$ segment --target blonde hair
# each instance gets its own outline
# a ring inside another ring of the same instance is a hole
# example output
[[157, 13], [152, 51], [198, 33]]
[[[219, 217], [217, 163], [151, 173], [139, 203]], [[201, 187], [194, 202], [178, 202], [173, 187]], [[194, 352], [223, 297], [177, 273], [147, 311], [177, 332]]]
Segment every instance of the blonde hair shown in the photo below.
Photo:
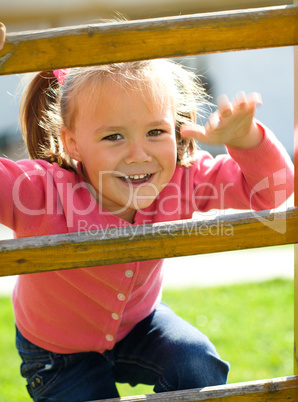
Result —
[[180, 125], [189, 122], [195, 123], [200, 106], [204, 106], [208, 101], [204, 90], [198, 79], [193, 72], [187, 70], [173, 61], [160, 59], [161, 60], [149, 60], [71, 69], [67, 71], [66, 81], [61, 87], [52, 71], [48, 71], [37, 73], [28, 85], [23, 94], [20, 107], [20, 118], [23, 136], [27, 147], [30, 158], [35, 159], [39, 158], [56, 163], [65, 168], [74, 168], [74, 162], [65, 152], [60, 136], [60, 130], [63, 125], [73, 130], [81, 93], [87, 89], [91, 92], [97, 90], [99, 85], [109, 81], [115, 82], [123, 87], [140, 91], [140, 94], [144, 94], [144, 89], [149, 90], [150, 98], [155, 102], [170, 102], [175, 114], [177, 150], [177, 164], [188, 166], [192, 161], [196, 147], [195, 141], [183, 139], [180, 134]]

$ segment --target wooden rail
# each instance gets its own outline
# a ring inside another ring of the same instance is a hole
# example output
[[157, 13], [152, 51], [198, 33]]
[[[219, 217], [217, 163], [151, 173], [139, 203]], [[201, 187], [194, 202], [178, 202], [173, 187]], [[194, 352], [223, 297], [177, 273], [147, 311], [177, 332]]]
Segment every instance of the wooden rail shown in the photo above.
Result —
[[6, 45], [0, 55], [0, 74], [9, 74], [43, 70], [66, 67], [80, 66], [163, 57], [171, 57], [236, 50], [296, 45], [298, 41], [298, 7], [294, 5], [226, 12], [222, 12], [124, 22], [109, 24], [97, 24], [27, 33], [8, 34]]
[[269, 246], [298, 243], [298, 208], [293, 208], [285, 212], [273, 213], [265, 211], [232, 215], [208, 221], [198, 221], [194, 220], [125, 227], [94, 231], [27, 238], [0, 242], [0, 276], [49, 271], [82, 267], [98, 266], [136, 261], [191, 255]]
[[298, 400], [298, 376], [292, 376], [273, 379], [256, 381], [212, 387], [171, 392], [157, 394], [126, 397], [101, 400], [101, 402], [149, 402], [191, 402], [197, 401], [224, 402], [297, 402]]
[[[129, 20], [144, 19], [144, 10], [149, 9], [150, 1], [146, 0], [139, 1], [138, 4], [132, 1], [114, 0], [110, 2], [103, 0], [101, 1], [89, 1], [75, 2], [70, 8], [68, 2], [60, 2], [58, 7], [53, 7], [53, 2], [43, 2], [39, 5], [35, 2], [26, 2], [26, 7], [22, 9], [21, 13], [16, 12], [15, 3], [11, 5], [7, 2], [1, 4], [1, 18], [3, 23], [8, 27], [12, 25], [28, 23], [41, 22], [45, 21], [49, 26], [63, 26], [62, 22], [66, 18], [73, 21], [77, 20], [86, 21], [92, 16], [92, 20], [98, 16], [105, 18], [111, 18], [115, 9], [119, 12], [127, 16]], [[173, 16], [173, 15], [201, 13], [224, 11], [229, 11], [235, 9], [242, 9], [277, 6], [286, 4], [283, 0], [189, 0], [181, 2], [181, 0], [173, 0], [167, 1], [164, 7], [162, 2], [160, 8], [158, 2], [155, 2], [154, 10], [153, 12], [155, 17]], [[292, 1], [287, 0], [287, 4], [292, 4]]]

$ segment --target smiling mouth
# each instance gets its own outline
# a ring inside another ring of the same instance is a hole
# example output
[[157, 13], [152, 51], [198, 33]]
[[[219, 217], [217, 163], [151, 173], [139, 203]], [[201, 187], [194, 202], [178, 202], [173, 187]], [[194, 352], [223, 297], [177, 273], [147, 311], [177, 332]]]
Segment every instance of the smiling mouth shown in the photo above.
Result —
[[141, 184], [147, 182], [152, 176], [152, 174], [139, 174], [141, 175], [136, 175], [122, 176], [119, 178], [123, 181], [127, 183], [134, 184]]

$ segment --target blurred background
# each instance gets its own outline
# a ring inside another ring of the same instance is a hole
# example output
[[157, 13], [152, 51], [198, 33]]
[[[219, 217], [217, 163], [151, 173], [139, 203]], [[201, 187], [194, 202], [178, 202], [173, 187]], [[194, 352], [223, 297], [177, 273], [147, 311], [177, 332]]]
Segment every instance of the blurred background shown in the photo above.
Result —
[[[231, 362], [230, 382], [235, 382], [292, 375], [293, 323], [293, 274], [294, 258], [293, 245], [283, 246], [165, 259], [165, 292], [170, 288], [187, 289], [182, 293], [164, 293], [165, 299], [177, 313], [196, 325], [214, 341], [222, 357]], [[293, 64], [293, 47], [221, 53], [185, 58], [178, 61], [194, 69], [203, 79], [215, 103], [219, 94], [225, 93], [231, 98], [239, 91], [258, 92], [262, 95], [263, 105], [257, 110], [257, 118], [272, 129], [293, 158], [294, 103]], [[139, 19], [221, 11], [234, 9], [264, 7], [291, 4], [289, 0], [79, 0], [0, 0], [0, 19], [7, 27], [8, 32], [43, 29], [92, 23], [100, 20], [113, 18], [119, 13], [130, 19]], [[0, 313], [1, 329], [0, 333], [1, 359], [5, 363], [0, 371], [0, 402], [30, 401], [19, 373], [19, 361], [14, 344], [14, 322], [9, 299], [5, 295], [11, 295], [16, 277], [1, 277], [0, 282]], [[5, 155], [16, 160], [26, 156], [18, 123], [18, 110], [20, 98], [21, 75], [9, 76], [0, 76], [0, 156]], [[121, 391], [121, 396], [146, 393], [151, 391], [138, 388]], [[0, 240], [13, 237], [11, 231], [0, 224]], [[190, 292], [188, 287], [208, 287], [208, 292]], [[287, 282], [265, 282], [272, 278], [286, 278]], [[220, 148], [209, 149], [213, 155], [225, 150]], [[237, 287], [240, 282], [248, 282], [247, 287]], [[259, 289], [257, 281], [263, 282]], [[228, 284], [229, 288], [218, 286]], [[238, 284], [231, 288], [232, 283]]]
[[[256, 91], [262, 95], [263, 105], [258, 108], [256, 117], [273, 130], [292, 158], [294, 153], [293, 138], [294, 123], [293, 118], [294, 112], [293, 51], [292, 47], [266, 49], [210, 54], [200, 56], [183, 58], [178, 61], [190, 67], [201, 76], [215, 103], [218, 95], [225, 93], [231, 98], [238, 92], [243, 90], [248, 93]], [[43, 29], [74, 25], [86, 24], [115, 17], [120, 13], [128, 19], [139, 19], [221, 11], [225, 10], [276, 6], [293, 3], [291, 1], [261, 0], [138, 0], [25, 0], [2, 1], [0, 8], [0, 19], [6, 26], [8, 32]], [[231, 258], [231, 253], [220, 254], [221, 264], [208, 258], [209, 264], [204, 262], [202, 266], [218, 266], [218, 272], [210, 271], [210, 277], [206, 278], [206, 284], [216, 284], [215, 277], [221, 283], [226, 280], [230, 281], [232, 276], [235, 280], [241, 280], [251, 272], [250, 280], [260, 274], [259, 267], [268, 268], [267, 274], [276, 276], [283, 268], [283, 274], [293, 277], [293, 247], [282, 248], [287, 252], [274, 254], [270, 248], [257, 255], [256, 250], [236, 252], [232, 255], [237, 257], [234, 263], [229, 263], [223, 258]], [[20, 97], [20, 84], [22, 76], [14, 75], [12, 76], [0, 76], [0, 156], [4, 155], [16, 160], [26, 156], [18, 123], [18, 109]], [[178, 273], [181, 266], [181, 259], [170, 259], [171, 273], [168, 278], [176, 283], [174, 278], [178, 278], [181, 285], [181, 278]], [[205, 256], [188, 257], [184, 265], [197, 267], [199, 258], [204, 261]], [[0, 240], [11, 237], [11, 232], [0, 224]], [[213, 155], [226, 151], [218, 147], [207, 148]], [[248, 268], [239, 270], [238, 256], [240, 255], [242, 269], [244, 260]], [[222, 265], [230, 266], [231, 273], [221, 270]], [[177, 275], [173, 275], [173, 265], [177, 261]], [[204, 284], [205, 277], [199, 276], [197, 281]], [[192, 270], [187, 277], [194, 281], [194, 274]], [[259, 264], [253, 264], [257, 257]], [[253, 265], [258, 272], [253, 272]], [[271, 257], [269, 264], [268, 251]], [[217, 258], [215, 254], [212, 258]]]

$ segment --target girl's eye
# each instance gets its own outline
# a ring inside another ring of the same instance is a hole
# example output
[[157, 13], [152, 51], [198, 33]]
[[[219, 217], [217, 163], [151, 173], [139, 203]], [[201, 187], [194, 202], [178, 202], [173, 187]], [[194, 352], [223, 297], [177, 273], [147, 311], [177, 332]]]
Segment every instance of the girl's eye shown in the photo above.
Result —
[[112, 141], [116, 141], [122, 138], [123, 137], [119, 134], [111, 134], [103, 138], [103, 140]]
[[153, 129], [155, 130], [150, 130], [147, 135], [151, 137], [153, 137], [161, 135], [163, 132], [163, 130], [157, 129]]

